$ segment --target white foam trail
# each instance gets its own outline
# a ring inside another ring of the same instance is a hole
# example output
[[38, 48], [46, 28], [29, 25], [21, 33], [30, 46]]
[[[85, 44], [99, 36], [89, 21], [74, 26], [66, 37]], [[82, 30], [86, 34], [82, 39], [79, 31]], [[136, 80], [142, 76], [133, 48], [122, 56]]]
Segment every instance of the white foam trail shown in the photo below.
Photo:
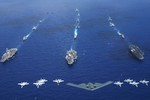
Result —
[[25, 36], [29, 37], [29, 33], [28, 35]]
[[34, 25], [30, 33], [25, 36], [30, 37], [30, 35], [35, 31], [33, 30], [37, 30], [37, 29], [41, 23], [45, 21], [47, 18], [47, 17], [40, 20], [39, 21], [35, 27]]
[[77, 12], [77, 16], [75, 24], [74, 33], [74, 38], [72, 42], [70, 50], [75, 49], [76, 45], [76, 43], [75, 39], [77, 38], [78, 34], [78, 30], [80, 27], [80, 16], [79, 9], [76, 8], [75, 12], [76, 11]]
[[[37, 29], [41, 23], [45, 21], [48, 17], [48, 16], [38, 21], [37, 25], [32, 27], [32, 29], [25, 37], [24, 35], [25, 39], [22, 40], [27, 40], [31, 35], [34, 31], [34, 30], [38, 30]], [[21, 47], [22, 46], [24, 42], [22, 41], [17, 47], [19, 51], [19, 47], [20, 49]]]
[[23, 42], [21, 42], [16, 48], [19, 50], [23, 44]]
[[75, 50], [76, 48], [76, 40], [73, 39], [70, 49], [71, 50]]
[[109, 22], [109, 23], [111, 27], [115, 27], [115, 24], [113, 22]]
[[74, 39], [76, 39], [78, 35], [78, 30], [79, 29], [75, 28], [74, 33]]
[[118, 35], [119, 35], [123, 34], [119, 32], [121, 31], [117, 31]]
[[32, 29], [30, 33], [29, 31], [29, 34], [25, 35], [28, 36], [29, 39], [30, 35], [34, 32], [33, 31]]
[[108, 19], [110, 27], [114, 27], [112, 28], [116, 31], [117, 35], [122, 36], [120, 37], [125, 38], [124, 34], [123, 34], [117, 29], [115, 25], [112, 21], [112, 19], [109, 15]]
[[[125, 36], [121, 31], [120, 33], [120, 29], [119, 31], [116, 26], [112, 27], [114, 30], [115, 32], [116, 30], [116, 34], [126, 41], [126, 45], [127, 45], [131, 44], [130, 39], [129, 41], [127, 37], [125, 37]], [[109, 15], [108, 17], [109, 27], [111, 22], [112, 24], [113, 22], [113, 20]]]
[[46, 19], [46, 18], [42, 19], [38, 22], [40, 23], [44, 22]]
[[80, 28], [80, 14], [78, 9], [76, 9], [77, 15], [76, 23], [75, 24], [74, 35], [74, 39], [76, 39], [78, 35], [78, 28]]

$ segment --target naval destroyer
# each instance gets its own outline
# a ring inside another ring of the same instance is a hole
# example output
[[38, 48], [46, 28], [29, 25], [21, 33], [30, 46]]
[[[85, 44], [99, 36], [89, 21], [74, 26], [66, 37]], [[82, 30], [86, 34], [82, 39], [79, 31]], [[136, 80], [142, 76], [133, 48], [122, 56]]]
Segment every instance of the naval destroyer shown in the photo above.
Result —
[[73, 64], [77, 58], [77, 52], [76, 51], [71, 49], [72, 50], [67, 51], [67, 53], [65, 59], [67, 60], [68, 64]]
[[29, 36], [29, 34], [23, 37], [23, 41], [27, 40]]
[[138, 46], [131, 44], [129, 45], [129, 49], [134, 56], [140, 60], [143, 60], [144, 58], [144, 52], [142, 52]]
[[4, 53], [1, 59], [1, 62], [4, 62], [8, 60], [14, 56], [18, 50], [17, 48], [12, 48], [10, 49], [6, 49], [6, 53]]

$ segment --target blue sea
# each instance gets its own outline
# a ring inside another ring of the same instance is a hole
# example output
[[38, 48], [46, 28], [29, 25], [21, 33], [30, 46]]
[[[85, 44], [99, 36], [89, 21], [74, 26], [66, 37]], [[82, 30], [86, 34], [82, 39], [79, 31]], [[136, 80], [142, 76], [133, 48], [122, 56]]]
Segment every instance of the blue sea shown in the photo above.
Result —
[[[109, 81], [122, 81], [125, 79], [130, 78], [139, 81], [145, 79], [150, 81], [150, 7], [150, 0], [0, 0], [0, 57], [5, 53], [6, 48], [14, 48], [19, 47], [17, 54], [11, 59], [5, 63], [0, 65], [0, 100], [150, 100], [150, 86], [139, 84], [139, 88], [125, 83], [121, 88], [113, 84], [107, 86], [92, 92], [81, 89], [68, 86], [65, 84], [70, 82], [76, 84], [92, 82], [96, 82], [103, 83]], [[143, 62], [138, 60], [128, 51], [128, 43], [134, 44], [140, 47], [145, 54], [145, 58]], [[72, 46], [78, 53], [78, 58], [72, 67], [68, 65], [65, 59], [66, 53]], [[73, 36], [74, 26], [76, 18], [76, 14], [75, 9], [78, 8], [80, 12], [80, 26], [77, 39], [73, 42]], [[109, 25], [108, 16], [111, 16], [118, 30], [124, 34], [126, 38], [123, 41]], [[41, 23], [37, 29], [30, 36], [25, 42], [22, 42], [22, 38], [30, 32], [33, 26], [35, 26], [38, 22], [38, 21], [46, 17], [46, 20]], [[38, 89], [32, 83], [41, 78], [45, 78], [49, 81]], [[22, 81], [26, 81], [31, 84], [21, 89], [17, 84]], [[59, 85], [59, 86], [51, 81], [58, 78], [62, 78], [65, 82]]]

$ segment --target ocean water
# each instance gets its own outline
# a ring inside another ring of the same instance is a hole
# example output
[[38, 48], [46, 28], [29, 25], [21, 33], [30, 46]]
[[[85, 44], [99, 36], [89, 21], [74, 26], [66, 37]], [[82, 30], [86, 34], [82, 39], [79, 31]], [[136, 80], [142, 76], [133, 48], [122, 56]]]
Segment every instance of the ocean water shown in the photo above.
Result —
[[[118, 0], [49, 0], [0, 0], [0, 55], [2, 56], [6, 48], [20, 47], [17, 54], [9, 61], [3, 64], [0, 64], [0, 100], [73, 100], [150, 100], [150, 86], [147, 86], [140, 84], [138, 88], [127, 84], [124, 84], [121, 88], [112, 84], [92, 92], [68, 86], [65, 84], [69, 82], [80, 84], [78, 83], [99, 82], [101, 83], [109, 81], [122, 81], [127, 78], [131, 78], [137, 81], [144, 79], [150, 80], [150, 32], [150, 5], [150, 0], [126, 0], [124, 1]], [[137, 45], [144, 51], [145, 55], [144, 61], [139, 61], [131, 55], [128, 49], [128, 43], [132, 43]], [[78, 53], [78, 59], [73, 66], [68, 66], [65, 60], [66, 51], [70, 49], [72, 45]], [[77, 7], [80, 11], [80, 27], [77, 40], [73, 44], [73, 33], [76, 16], [75, 10]], [[108, 20], [108, 16], [111, 16], [118, 29], [125, 34], [126, 40], [121, 39], [113, 29], [109, 25]], [[39, 20], [46, 17], [48, 16], [46, 20], [40, 24], [40, 25], [31, 35], [28, 40], [22, 43], [22, 37], [30, 32], [33, 26], [37, 24]], [[45, 78], [49, 81], [38, 90], [32, 83], [41, 78]], [[57, 78], [60, 78], [66, 81], [59, 86], [51, 81]], [[21, 89], [17, 84], [22, 81], [26, 81], [31, 84]]]

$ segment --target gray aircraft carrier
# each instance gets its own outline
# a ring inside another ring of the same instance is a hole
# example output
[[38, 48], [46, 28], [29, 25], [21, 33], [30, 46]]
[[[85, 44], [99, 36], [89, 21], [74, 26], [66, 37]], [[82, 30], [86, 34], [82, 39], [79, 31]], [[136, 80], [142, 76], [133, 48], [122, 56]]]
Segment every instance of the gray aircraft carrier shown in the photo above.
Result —
[[114, 82], [111, 81], [107, 81], [109, 82], [101, 83], [92, 83], [90, 82], [86, 84], [86, 83], [77, 84], [71, 83], [67, 83], [67, 85], [74, 87], [83, 89], [91, 91], [94, 91], [101, 88], [111, 84]]
[[6, 49], [6, 53], [4, 53], [1, 59], [1, 62], [4, 62], [8, 60], [14, 56], [18, 50], [17, 48], [12, 48], [10, 49]]
[[65, 59], [66, 59], [68, 64], [73, 64], [77, 58], [77, 52], [76, 51], [71, 49], [72, 50], [67, 51], [67, 53]]
[[142, 52], [138, 46], [131, 44], [130, 46], [129, 44], [129, 49], [134, 56], [140, 60], [143, 60], [144, 58], [144, 52]]

